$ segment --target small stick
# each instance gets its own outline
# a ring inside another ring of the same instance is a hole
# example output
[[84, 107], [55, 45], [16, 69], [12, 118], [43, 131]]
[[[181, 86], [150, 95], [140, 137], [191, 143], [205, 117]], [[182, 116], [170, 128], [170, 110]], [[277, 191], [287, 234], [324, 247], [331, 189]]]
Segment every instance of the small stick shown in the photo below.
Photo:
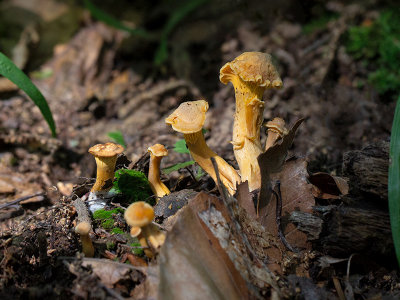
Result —
[[276, 220], [278, 232], [278, 235], [280, 239], [286, 248], [292, 252], [298, 253], [299, 251], [298, 250], [293, 248], [287, 241], [282, 229], [281, 223], [282, 203], [282, 199], [280, 187], [280, 181], [278, 180], [276, 184], [278, 191], [272, 190], [272, 192], [274, 195], [276, 199]]
[[9, 206], [16, 204], [17, 204], [22, 201], [26, 200], [39, 196], [44, 196], [45, 194], [44, 192], [40, 192], [38, 193], [22, 197], [19, 198], [7, 203], [0, 205], [0, 209], [2, 209]]
[[78, 218], [78, 223], [85, 222], [89, 223], [91, 226], [91, 220], [88, 209], [85, 204], [81, 198], [77, 197], [77, 199], [72, 202], [74, 203], [72, 203], [76, 210], [78, 215], [77, 220]]

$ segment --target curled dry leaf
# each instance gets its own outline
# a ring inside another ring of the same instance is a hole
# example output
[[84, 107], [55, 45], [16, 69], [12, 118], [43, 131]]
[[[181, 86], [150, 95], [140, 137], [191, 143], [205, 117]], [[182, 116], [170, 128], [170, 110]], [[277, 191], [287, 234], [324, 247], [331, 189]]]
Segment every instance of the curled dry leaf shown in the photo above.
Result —
[[322, 199], [338, 199], [342, 196], [348, 194], [349, 190], [349, 187], [345, 179], [337, 176], [333, 176], [327, 173], [322, 172], [318, 172], [311, 175], [309, 178], [310, 183], [313, 185], [312, 190], [314, 197]]
[[237, 186], [237, 190], [235, 196], [237, 200], [239, 205], [246, 210], [246, 211], [251, 217], [256, 218], [257, 216], [254, 203], [254, 194], [249, 191], [249, 186], [247, 181], [241, 183]]

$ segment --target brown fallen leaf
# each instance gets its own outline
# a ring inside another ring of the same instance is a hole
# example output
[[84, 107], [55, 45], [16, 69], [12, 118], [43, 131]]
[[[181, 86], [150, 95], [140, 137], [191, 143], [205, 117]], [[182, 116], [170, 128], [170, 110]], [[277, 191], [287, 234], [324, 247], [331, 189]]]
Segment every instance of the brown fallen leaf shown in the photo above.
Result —
[[268, 204], [270, 200], [272, 192], [271, 178], [271, 174], [277, 173], [281, 171], [284, 165], [287, 156], [288, 150], [292, 144], [296, 132], [298, 128], [305, 119], [299, 119], [293, 126], [289, 131], [288, 134], [283, 137], [281, 141], [268, 149], [262, 154], [258, 157], [258, 161], [260, 166], [261, 176], [261, 188], [257, 205], [257, 212], [260, 217], [263, 217], [265, 208]]
[[[279, 180], [282, 197], [282, 215], [281, 222], [284, 234], [290, 245], [298, 248], [309, 249], [311, 245], [307, 241], [307, 235], [304, 233], [298, 230], [294, 224], [289, 222], [290, 213], [294, 211], [312, 212], [312, 208], [315, 204], [315, 200], [312, 194], [312, 185], [308, 183], [307, 161], [303, 158], [286, 161], [282, 171], [272, 176], [272, 180]], [[261, 224], [270, 232], [277, 235], [276, 210], [276, 201], [270, 201], [266, 207], [261, 210], [260, 219]]]
[[237, 200], [239, 205], [246, 210], [246, 212], [252, 217], [257, 219], [257, 215], [255, 207], [252, 193], [250, 193], [248, 183], [247, 181], [241, 183], [237, 186], [237, 190], [235, 196], [234, 196]]
[[[215, 205], [222, 206], [215, 197], [211, 197], [204, 193], [200, 193], [196, 198], [191, 201], [189, 205], [184, 208], [175, 224], [173, 228], [169, 233], [161, 251], [159, 259], [160, 263], [160, 275], [159, 294], [165, 299], [187, 299], [192, 298], [194, 294], [200, 299], [249, 299], [249, 291], [243, 278], [227, 254], [223, 249], [219, 241], [203, 222], [198, 215], [200, 211], [207, 209], [209, 200], [215, 211]], [[221, 214], [221, 223], [223, 218]]]
[[322, 172], [318, 172], [313, 174], [309, 178], [309, 182], [313, 185], [312, 192], [314, 197], [322, 199], [338, 199], [342, 196], [348, 194], [349, 190], [349, 186], [345, 179], [337, 176], [333, 176], [327, 173]]

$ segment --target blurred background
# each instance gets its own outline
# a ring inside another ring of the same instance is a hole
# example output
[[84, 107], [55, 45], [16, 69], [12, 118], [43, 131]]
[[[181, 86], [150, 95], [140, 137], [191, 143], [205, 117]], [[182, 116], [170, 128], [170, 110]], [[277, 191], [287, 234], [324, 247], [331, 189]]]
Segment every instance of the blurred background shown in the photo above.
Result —
[[[335, 174], [340, 173], [343, 153], [348, 150], [360, 148], [364, 145], [389, 138], [394, 108], [400, 85], [400, 16], [397, 1], [230, 1], [226, 0], [136, 1], [87, 0], [81, 1], [33, 0], [2, 0], [0, 4], [0, 51], [6, 55], [33, 80], [48, 102], [57, 126], [58, 139], [52, 139], [50, 132], [38, 109], [27, 97], [5, 78], [0, 78], [0, 159], [3, 166], [26, 176], [25, 180], [45, 186], [74, 182], [78, 176], [92, 176], [96, 166], [86, 151], [91, 145], [112, 140], [115, 135], [124, 138], [128, 158], [136, 162], [146, 151], [147, 147], [157, 142], [171, 147], [180, 137], [164, 124], [165, 117], [183, 101], [205, 99], [211, 104], [206, 123], [208, 145], [228, 160], [233, 158], [231, 139], [234, 108], [234, 92], [231, 85], [225, 86], [219, 82], [219, 69], [244, 51], [263, 51], [272, 55], [284, 83], [282, 90], [267, 90], [264, 96], [266, 103], [264, 117], [266, 121], [278, 116], [291, 125], [299, 118], [307, 118], [298, 133], [291, 153], [309, 158], [311, 170], [325, 171]], [[172, 153], [165, 161], [166, 165], [185, 160], [181, 155]]]

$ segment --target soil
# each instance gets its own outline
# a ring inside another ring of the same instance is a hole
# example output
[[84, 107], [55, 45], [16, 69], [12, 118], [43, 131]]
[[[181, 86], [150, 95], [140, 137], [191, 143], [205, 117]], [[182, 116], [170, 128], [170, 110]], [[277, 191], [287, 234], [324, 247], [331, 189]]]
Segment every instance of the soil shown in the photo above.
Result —
[[[124, 155], [118, 159], [117, 168], [131, 168], [148, 172], [147, 148], [158, 142], [168, 147], [169, 155], [161, 162], [164, 167], [190, 160], [189, 156], [172, 150], [174, 143], [183, 138], [164, 123], [164, 119], [183, 101], [206, 99], [210, 106], [204, 128], [207, 145], [237, 169], [231, 143], [235, 100], [232, 85], [222, 85], [219, 80], [219, 68], [245, 51], [258, 51], [270, 53], [283, 81], [283, 89], [265, 91], [264, 122], [281, 116], [289, 128], [300, 118], [306, 119], [298, 130], [288, 156], [293, 161], [289, 167], [300, 168], [298, 158], [308, 170], [298, 174], [325, 172], [330, 176], [349, 177], [350, 193], [340, 191], [335, 199], [317, 196], [317, 205], [352, 206], [357, 198], [357, 208], [377, 210], [387, 217], [387, 194], [381, 195], [387, 184], [384, 178], [378, 192], [362, 189], [362, 172], [350, 172], [346, 153], [377, 143], [386, 149], [390, 136], [395, 102], [377, 93], [367, 81], [368, 73], [364, 65], [346, 52], [344, 37], [349, 28], [375, 16], [385, 1], [373, 1], [367, 5], [344, 1], [299, 3], [295, 1], [233, 1], [211, 1], [202, 5], [181, 20], [168, 37], [168, 58], [160, 65], [153, 64], [158, 41], [142, 39], [107, 25], [91, 16], [89, 12], [74, 1], [50, 1], [39, 11], [35, 8], [47, 1], [35, 0], [36, 6], [10, 0], [0, 4], [1, 16], [15, 11], [32, 17], [0, 20], [0, 25], [16, 27], [13, 38], [25, 52], [18, 57], [25, 61], [20, 67], [29, 74], [48, 102], [57, 126], [58, 138], [53, 138], [39, 110], [25, 94], [8, 83], [0, 86], [0, 299], [24, 298], [95, 299], [153, 298], [158, 289], [148, 283], [160, 260], [136, 254], [127, 235], [113, 234], [94, 219], [92, 238], [95, 242], [95, 259], [108, 259], [110, 266], [100, 260], [88, 266], [89, 258], [82, 258], [80, 238], [74, 231], [78, 216], [73, 201], [88, 193], [96, 175], [95, 159], [87, 152], [92, 145], [111, 141], [108, 132], [121, 131], [126, 144]], [[279, 276], [276, 287], [270, 282], [260, 286], [255, 275], [244, 276], [240, 266], [226, 263], [236, 284], [248, 292], [249, 298], [272, 297], [277, 289], [281, 298], [306, 299], [361, 299], [396, 299], [400, 294], [400, 279], [393, 250], [356, 253], [349, 249], [343, 251], [325, 250], [322, 237], [331, 237], [326, 227], [314, 242], [303, 233], [303, 243], [299, 253], [287, 250], [276, 233], [270, 233], [240, 208], [226, 211], [219, 201], [223, 198], [210, 177], [194, 180], [195, 165], [161, 177], [173, 193], [158, 207], [157, 220], [164, 229], [185, 228], [188, 212], [178, 210], [200, 192], [207, 192], [218, 196], [220, 200], [210, 199], [228, 220], [237, 218], [258, 260], [250, 255], [247, 262], [259, 267], [265, 264]], [[93, 1], [100, 7], [120, 19], [160, 32], [176, 4], [170, 7], [162, 0], [153, 5], [141, 0], [135, 5], [125, 0], [115, 6], [111, 1]], [[303, 29], [311, 21], [327, 14], [336, 14], [334, 18], [308, 32]], [[174, 199], [180, 201], [173, 221], [166, 210]], [[130, 232], [121, 214], [113, 216], [115, 225]], [[219, 247], [217, 251], [225, 262], [233, 259], [230, 250]], [[39, 79], [31, 74], [51, 69], [51, 76]], [[110, 208], [127, 206], [126, 200], [115, 198]], [[232, 229], [238, 241], [247, 249], [241, 232]], [[96, 268], [117, 277], [101, 277]], [[289, 244], [296, 241], [285, 228]], [[201, 211], [197, 203], [189, 208], [196, 213]], [[173, 246], [173, 236], [179, 235], [176, 231], [167, 240]], [[283, 189], [291, 184], [281, 178]], [[311, 214], [314, 203], [303, 211]], [[22, 197], [38, 194], [38, 195], [20, 202]], [[302, 187], [311, 183], [304, 177]], [[262, 130], [262, 143], [266, 138], [266, 131]], [[246, 193], [244, 201], [254, 201]], [[375, 248], [373, 237], [367, 244]], [[275, 252], [265, 250], [270, 243]], [[271, 265], [268, 259], [279, 261]], [[208, 236], [214, 243], [218, 238]], [[388, 161], [382, 153], [383, 163]]]

